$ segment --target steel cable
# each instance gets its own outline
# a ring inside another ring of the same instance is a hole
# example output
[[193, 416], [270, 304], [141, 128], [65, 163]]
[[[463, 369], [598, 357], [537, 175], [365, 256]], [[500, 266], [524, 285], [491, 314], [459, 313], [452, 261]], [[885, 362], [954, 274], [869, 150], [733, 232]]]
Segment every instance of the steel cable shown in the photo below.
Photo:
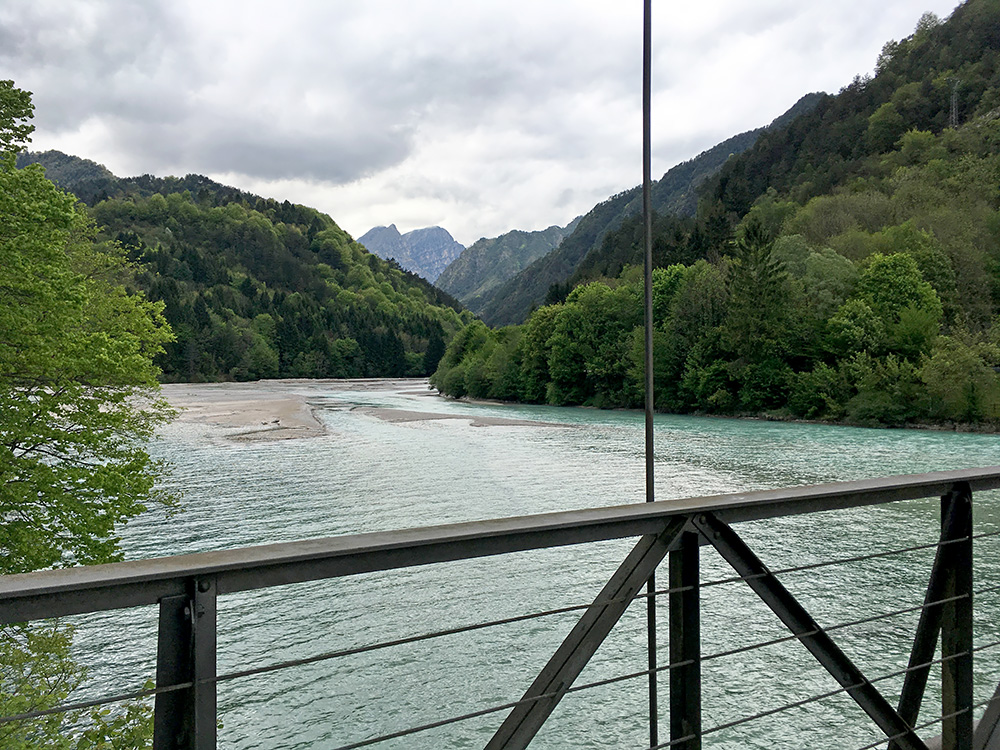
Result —
[[65, 713], [129, 700], [145, 698], [191, 688], [196, 684], [192, 681], [172, 685], [147, 689], [70, 704], [65, 704], [48, 709], [44, 709], [7, 716], [0, 716], [0, 724], [22, 721], [61, 713]]
[[[214, 679], [219, 682], [276, 671], [287, 668], [306, 665], [401, 645], [410, 644], [445, 636], [458, 634], [560, 614], [585, 610], [595, 605], [601, 606], [623, 602], [625, 598], [611, 598], [588, 605], [576, 605], [463, 626], [347, 649], [338, 650], [300, 659], [290, 660], [260, 667], [223, 674]], [[846, 623], [829, 626], [825, 630], [833, 630], [878, 620], [965, 598], [965, 594], [954, 597]], [[743, 649], [750, 650], [793, 639], [797, 636], [790, 636]], [[691, 590], [693, 586], [665, 589], [662, 593], [676, 593]], [[647, 598], [651, 594], [640, 594], [632, 597], [632, 601]], [[988, 593], [1000, 586], [979, 591], [973, 594]]]
[[[458, 627], [322, 654], [224, 674], [203, 682], [220, 682], [267, 673], [426, 640], [561, 614], [586, 610], [595, 604], [602, 606], [623, 601], [623, 598], [612, 598], [591, 604], [570, 606]], [[150, 697], [192, 687], [193, 681], [180, 684], [130, 692], [8, 716], [0, 716], [0, 724], [15, 722], [130, 700]], [[963, 538], [787, 568], [771, 571], [775, 576], [921, 551], [959, 542], [1000, 536], [1000, 531], [984, 533]], [[827, 632], [885, 619], [964, 598], [960, 595], [917, 606], [825, 627]], [[702, 662], [734, 655], [818, 634], [818, 630], [797, 636], [791, 635], [702, 657]], [[645, 670], [581, 686], [570, 688], [569, 692], [639, 677], [686, 665], [692, 662], [683, 662], [650, 670]], [[665, 589], [634, 595], [633, 600], [684, 592], [697, 587], [686, 586]], [[702, 583], [698, 587], [702, 588], [749, 580], [767, 575], [759, 574], [754, 576], [739, 576]], [[1000, 590], [1000, 585], [974, 591], [975, 596]], [[520, 701], [494, 709], [500, 710], [518, 705]], [[484, 713], [478, 712], [455, 720], [464, 720]]]
[[[586, 609], [593, 605], [577, 605], [453, 628], [420, 635], [322, 654], [224, 674], [198, 683], [222, 682], [281, 670], [431, 639], [456, 634]], [[0, 718], [0, 724], [134, 699], [148, 697], [191, 687], [194, 683], [188, 682], [182, 684], [121, 694], [98, 699]], [[877, 621], [966, 598], [965, 594], [829, 626], [822, 629], [828, 632]], [[821, 630], [814, 630], [800, 635], [795, 634], [703, 656], [703, 662], [747, 652], [815, 635]], [[650, 670], [643, 670], [596, 683], [592, 686], [631, 679], [650, 674]], [[690, 660], [659, 668], [654, 671], [659, 672], [688, 665]], [[973, 592], [973, 596], [1000, 590], [1000, 586], [992, 586]], [[613, 598], [597, 603], [603, 605], [624, 601], [623, 598]], [[693, 587], [679, 587], [668, 592], [688, 590]], [[649, 595], [641, 595], [633, 598], [642, 598]]]
[[[409, 735], [509, 709], [522, 704], [555, 697], [558, 692], [548, 692], [533, 697], [499, 705], [413, 727], [335, 748], [335, 750], [353, 750]], [[831, 697], [863, 685], [864, 683], [845, 687], [766, 711], [705, 730], [702, 735], [713, 733], [803, 705]], [[661, 672], [691, 664], [692, 660], [657, 668], [656, 670], [645, 670], [570, 687], [564, 694], [575, 693], [623, 681], [647, 676], [654, 672]], [[970, 652], [963, 652], [913, 666], [868, 680], [871, 684], [903, 675], [909, 672], [939, 664], [980, 651], [1000, 646], [1000, 640], [974, 649]], [[691, 739], [693, 735], [682, 739], [650, 747], [649, 750], [657, 750]]]
[[[1000, 640], [973, 649], [937, 659], [873, 678], [864, 683], [853, 684], [847, 687], [843, 687], [765, 711], [718, 725], [702, 731], [700, 737], [744, 724], [795, 708], [829, 698], [856, 688], [904, 675], [909, 672], [918, 670], [1000, 646]], [[700, 735], [689, 735], [687, 736], [651, 747], [647, 750], [659, 750], [693, 739]], [[880, 740], [876, 743], [860, 750], [866, 750], [904, 735], [894, 735]], [[943, 718], [973, 710], [992, 701], [992, 699], [962, 710]], [[936, 723], [943, 719], [936, 719], [928, 724], [911, 728], [916, 729]]]

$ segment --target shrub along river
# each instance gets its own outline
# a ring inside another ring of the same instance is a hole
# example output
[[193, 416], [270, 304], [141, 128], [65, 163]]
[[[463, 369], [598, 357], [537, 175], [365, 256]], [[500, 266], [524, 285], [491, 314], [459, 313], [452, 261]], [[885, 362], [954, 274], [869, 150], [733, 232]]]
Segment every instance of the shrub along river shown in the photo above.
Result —
[[[221, 398], [304, 398], [324, 429], [312, 437], [267, 441], [208, 416], [176, 422], [163, 429], [151, 452], [174, 464], [170, 487], [183, 494], [183, 511], [169, 518], [152, 510], [125, 527], [122, 544], [131, 559], [329, 536], [643, 501], [643, 414], [568, 408], [455, 403], [431, 394], [425, 381], [294, 382], [166, 387], [168, 397], [208, 404]], [[220, 747], [324, 750], [518, 699], [580, 615], [571, 612], [219, 683]], [[623, 540], [348, 577], [222, 597], [219, 607], [219, 674], [530, 612], [590, 603], [634, 542]], [[992, 435], [893, 430], [659, 415], [655, 423], [657, 500], [1000, 464], [1000, 439]], [[939, 502], [931, 500], [742, 524], [737, 528], [769, 567], [778, 568], [933, 542], [938, 532]], [[789, 642], [703, 663], [704, 728], [708, 728], [837, 688], [799, 643]], [[933, 550], [786, 575], [782, 580], [822, 624], [830, 625], [917, 605], [922, 601]], [[645, 677], [575, 692], [565, 698], [531, 747], [541, 748], [648, 748]], [[862, 747], [879, 737], [865, 715], [843, 694], [706, 736], [705, 747], [742, 748]], [[92, 666], [88, 695], [135, 689], [154, 674], [156, 613], [150, 608], [78, 618], [78, 655]], [[702, 590], [703, 653], [711, 654], [778, 638], [786, 631], [742, 582]], [[871, 678], [905, 668], [917, 618], [912, 613], [836, 631], [834, 638]], [[644, 603], [630, 607], [577, 684], [646, 669]], [[506, 714], [501, 712], [380, 744], [380, 748], [481, 748]], [[988, 592], [975, 599], [977, 646], [1000, 639], [1000, 595]], [[1000, 584], [999, 536], [976, 541], [976, 589]], [[988, 699], [1000, 678], [1000, 648], [976, 654], [976, 701]], [[1000, 529], [997, 495], [976, 495], [976, 533]], [[701, 550], [703, 582], [733, 575], [712, 550]], [[661, 734], [668, 733], [666, 676], [661, 683]], [[879, 683], [894, 701], [903, 682], [900, 676]], [[941, 704], [929, 695], [920, 718], [930, 721]], [[661, 608], [661, 659], [666, 659], [666, 602]]]

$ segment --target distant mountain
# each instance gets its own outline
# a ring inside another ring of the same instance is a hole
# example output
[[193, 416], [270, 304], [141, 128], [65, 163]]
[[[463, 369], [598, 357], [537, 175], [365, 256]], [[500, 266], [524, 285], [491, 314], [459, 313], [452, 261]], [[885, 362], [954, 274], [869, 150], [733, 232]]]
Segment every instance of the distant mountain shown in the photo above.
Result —
[[142, 290], [151, 301], [161, 301], [176, 338], [156, 360], [166, 381], [206, 381], [296, 377], [424, 376], [434, 370], [449, 338], [473, 318], [457, 301], [418, 276], [366, 251], [328, 216], [305, 206], [260, 197], [213, 181], [203, 176], [119, 178], [96, 163], [57, 152], [23, 154], [19, 165], [38, 163], [87, 205], [103, 239], [116, 240], [137, 265], [128, 287]]
[[72, 186], [78, 185], [85, 182], [109, 182], [119, 179], [104, 166], [91, 160], [70, 155], [57, 151], [52, 150], [43, 152], [24, 152], [18, 155], [16, 164], [18, 169], [33, 163], [40, 163], [45, 167], [47, 178], [64, 189], [70, 190]]
[[478, 312], [484, 301], [484, 297], [490, 290], [514, 276], [534, 261], [555, 249], [576, 227], [582, 217], [578, 217], [565, 227], [552, 226], [540, 231], [513, 230], [494, 238], [481, 238], [468, 248], [442, 272], [434, 284], [457, 299], [474, 312]]
[[403, 268], [434, 282], [450, 263], [460, 256], [466, 248], [456, 241], [447, 230], [440, 227], [422, 228], [401, 235], [392, 223], [387, 227], [383, 226], [372, 228], [357, 241], [371, 252], [384, 259], [392, 258]]
[[[212, 202], [215, 206], [231, 202], [255, 203], [260, 197], [251, 193], [216, 182], [202, 175], [190, 174], [180, 178], [172, 176], [158, 177], [148, 174], [132, 177], [118, 177], [104, 166], [93, 161], [58, 151], [51, 150], [43, 152], [24, 152], [18, 155], [16, 164], [19, 169], [36, 162], [45, 168], [47, 177], [62, 188], [73, 193], [80, 200], [91, 207], [104, 200], [120, 198], [148, 198], [155, 194], [167, 194], [189, 192], [199, 203]], [[287, 200], [282, 205], [292, 206]]]
[[[543, 303], [551, 286], [563, 283], [572, 276], [588, 253], [598, 248], [608, 233], [619, 228], [626, 218], [641, 212], [642, 196], [641, 185], [604, 200], [582, 217], [572, 233], [552, 252], [538, 259], [514, 277], [486, 292], [478, 305], [477, 313], [490, 325], [499, 326], [523, 322], [533, 307]], [[804, 96], [790, 109], [767, 126], [733, 136], [696, 157], [675, 166], [653, 185], [651, 195], [654, 212], [693, 216], [697, 206], [697, 188], [719, 171], [730, 157], [748, 151], [765, 131], [775, 128], [781, 128], [800, 115], [812, 111], [826, 95], [813, 92]]]

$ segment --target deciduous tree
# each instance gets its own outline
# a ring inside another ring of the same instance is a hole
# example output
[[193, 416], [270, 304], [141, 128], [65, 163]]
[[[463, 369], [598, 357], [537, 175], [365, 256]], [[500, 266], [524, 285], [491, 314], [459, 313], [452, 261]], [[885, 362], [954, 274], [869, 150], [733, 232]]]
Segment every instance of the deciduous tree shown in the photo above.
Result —
[[[117, 527], [155, 503], [171, 503], [156, 484], [165, 467], [150, 457], [144, 443], [172, 412], [158, 393], [157, 371], [151, 360], [172, 336], [161, 314], [162, 305], [125, 292], [126, 259], [119, 249], [95, 244], [93, 225], [75, 208], [75, 199], [57, 189], [37, 166], [16, 170], [13, 158], [30, 132], [31, 97], [8, 81], [0, 81], [0, 296], [5, 301], [0, 307], [0, 574], [20, 573], [44, 568], [107, 562], [121, 558]], [[83, 671], [69, 660], [70, 631], [56, 626], [17, 626], [0, 628], [0, 713], [7, 715], [47, 708], [62, 701], [83, 678]], [[0, 724], [0, 747], [77, 747], [85, 735], [63, 735], [60, 718]], [[107, 738], [106, 747], [130, 747]], [[101, 736], [102, 718], [89, 738]]]

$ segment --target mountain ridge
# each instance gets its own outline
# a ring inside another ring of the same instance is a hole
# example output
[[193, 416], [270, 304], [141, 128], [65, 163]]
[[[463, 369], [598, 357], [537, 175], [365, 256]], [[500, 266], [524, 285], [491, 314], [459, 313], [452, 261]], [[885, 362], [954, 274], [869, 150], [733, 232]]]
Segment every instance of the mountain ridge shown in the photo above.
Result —
[[[571, 277], [589, 252], [599, 247], [604, 237], [611, 231], [618, 228], [626, 218], [641, 211], [642, 189], [640, 185], [616, 194], [598, 204], [581, 218], [575, 229], [551, 252], [535, 261], [509, 280], [493, 288], [477, 312], [488, 325], [509, 325], [523, 322], [533, 307], [542, 303], [552, 286], [563, 283]], [[801, 114], [812, 110], [826, 94], [815, 92], [804, 95], [791, 107], [768, 125], [732, 136], [695, 157], [671, 168], [651, 186], [654, 211], [692, 216], [697, 208], [697, 190], [705, 181], [719, 170], [731, 156], [746, 151], [769, 129], [782, 127]]]
[[446, 229], [436, 226], [416, 229], [401, 235], [395, 225], [373, 227], [358, 239], [359, 243], [376, 255], [384, 259], [394, 259], [402, 267], [425, 278], [432, 283], [437, 279], [447, 266], [460, 256], [466, 248], [456, 241]]
[[473, 312], [477, 313], [490, 290], [512, 277], [536, 260], [554, 250], [565, 237], [572, 233], [583, 217], [579, 216], [564, 227], [554, 225], [540, 231], [513, 230], [492, 238], [481, 238], [464, 250], [462, 254], [449, 265], [436, 280], [435, 285], [457, 298]]
[[118, 178], [95, 162], [56, 152], [22, 155], [19, 164], [51, 164], [62, 188], [75, 193], [99, 228], [99, 239], [117, 243], [136, 265], [127, 286], [164, 305], [164, 315], [177, 337], [156, 360], [164, 380], [193, 382], [296, 377], [338, 377], [419, 376], [433, 371], [448, 339], [473, 317], [458, 302], [422, 278], [368, 252], [326, 214], [304, 206], [261, 197], [217, 183], [204, 176]]

